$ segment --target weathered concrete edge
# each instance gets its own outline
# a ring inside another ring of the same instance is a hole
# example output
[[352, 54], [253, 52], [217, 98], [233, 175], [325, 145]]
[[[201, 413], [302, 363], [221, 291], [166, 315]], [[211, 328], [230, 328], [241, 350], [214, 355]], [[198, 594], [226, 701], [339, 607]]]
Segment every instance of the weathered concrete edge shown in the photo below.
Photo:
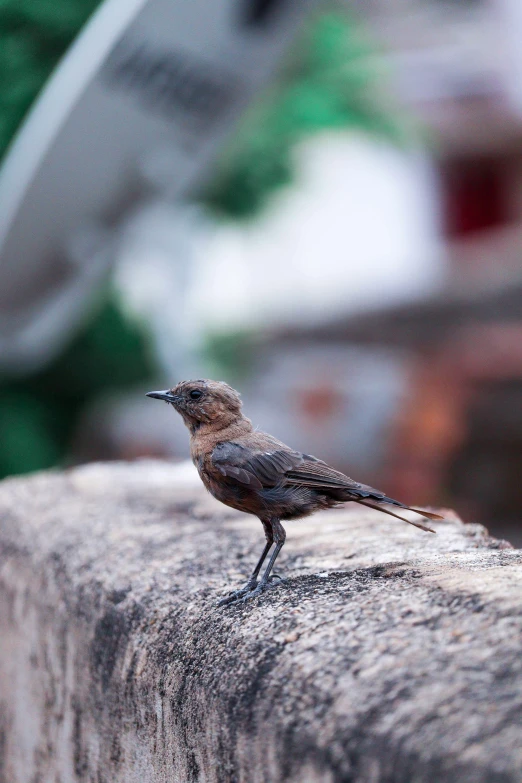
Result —
[[[47, 520], [32, 540], [3, 535], [2, 586], [12, 594], [11, 616], [0, 618], [16, 631], [11, 648], [30, 673], [30, 686], [21, 693], [45, 720], [36, 732], [28, 731], [20, 703], [10, 728], [30, 751], [40, 775], [53, 770], [60, 750], [62, 779], [97, 779], [126, 780], [193, 780], [370, 780], [399, 780], [394, 774], [427, 781], [437, 759], [440, 781], [459, 772], [462, 780], [493, 780], [491, 768], [470, 765], [469, 759], [460, 762], [432, 741], [432, 754], [425, 760], [418, 750], [406, 752], [388, 768], [392, 737], [375, 731], [375, 714], [368, 724], [368, 716], [382, 708], [381, 722], [385, 718], [388, 696], [371, 692], [365, 720], [342, 710], [332, 722], [324, 711], [330, 699], [343, 700], [348, 692], [297, 677], [292, 663], [297, 659], [313, 670], [313, 658], [323, 654], [326, 678], [352, 671], [360, 662], [320, 628], [340, 631], [361, 598], [384, 606], [381, 588], [413, 589], [419, 581], [418, 567], [405, 563], [360, 567], [323, 578], [304, 573], [255, 605], [218, 614], [213, 604], [217, 578], [207, 573], [208, 586], [191, 587], [202, 578], [191, 574], [186, 594], [177, 584], [177, 571], [149, 590], [122, 560], [119, 573], [104, 572], [94, 560], [103, 556], [119, 526], [109, 524], [108, 535], [90, 552], [73, 552], [74, 544], [83, 541], [81, 528], [51, 542], [44, 537], [52, 531]], [[487, 549], [496, 543], [476, 535], [475, 546], [452, 555], [466, 557], [471, 568], [508, 569], [520, 561], [520, 553]], [[473, 597], [473, 590], [459, 596], [458, 567], [450, 575], [456, 594], [448, 594], [447, 607], [458, 599], [471, 617], [485, 596]], [[193, 525], [193, 508], [185, 502], [185, 511], [177, 511], [179, 524], [191, 526], [185, 544], [200, 536], [209, 519]], [[123, 511], [134, 501], [114, 487], [115, 505]], [[521, 611], [515, 597], [508, 596], [512, 609], [504, 616], [517, 619]], [[351, 606], [337, 604], [341, 587], [350, 596]], [[10, 781], [24, 780], [16, 766], [7, 769]], [[441, 598], [439, 581], [432, 592], [424, 587], [424, 594]], [[432, 580], [441, 566], [434, 564], [423, 579]], [[485, 565], [472, 557], [474, 548], [490, 562]], [[69, 477], [54, 477], [67, 493]], [[314, 609], [309, 620], [301, 614], [303, 604]], [[3, 671], [2, 690], [14, 692]], [[9, 522], [2, 508], [2, 532]], [[143, 539], [150, 546], [160, 532]], [[12, 526], [23, 506], [13, 510]], [[329, 741], [317, 741], [321, 729]], [[108, 505], [104, 494], [97, 510]], [[344, 653], [342, 668], [334, 661]], [[164, 517], [163, 497], [158, 506]], [[361, 619], [353, 627], [360, 633]], [[192, 504], [202, 502], [197, 493]], [[38, 740], [31, 748], [31, 734]]]

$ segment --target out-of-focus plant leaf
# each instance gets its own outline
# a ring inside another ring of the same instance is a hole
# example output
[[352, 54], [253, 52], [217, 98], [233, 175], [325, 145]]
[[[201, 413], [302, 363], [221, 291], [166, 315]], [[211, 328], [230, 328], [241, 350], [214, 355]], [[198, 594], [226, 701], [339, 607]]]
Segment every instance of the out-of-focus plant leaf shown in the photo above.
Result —
[[223, 157], [214, 181], [203, 199], [215, 213], [236, 218], [250, 217], [256, 214], [273, 191], [291, 180], [292, 148], [302, 139], [321, 130], [351, 128], [358, 129], [397, 140], [401, 139], [402, 127], [399, 118], [380, 100], [379, 87], [378, 58], [371, 56], [372, 51], [359, 26], [348, 15], [331, 13], [314, 18], [296, 49], [287, 71], [279, 82], [250, 113]]
[[25, 115], [58, 62], [92, 13], [100, 4], [100, 0], [0, 0], [0, 158], [2, 157]]
[[61, 354], [49, 365], [29, 377], [0, 380], [0, 478], [13, 473], [21, 473], [50, 467], [64, 460], [79, 416], [86, 405], [102, 393], [118, 390], [152, 377], [156, 371], [156, 363], [143, 328], [127, 320], [123, 315], [114, 296], [110, 292], [96, 313]]
[[242, 380], [249, 373], [251, 366], [252, 349], [254, 342], [254, 334], [248, 330], [237, 330], [232, 332], [215, 332], [207, 334], [201, 349], [201, 355], [206, 361], [210, 371], [216, 377], [225, 377], [234, 382]]

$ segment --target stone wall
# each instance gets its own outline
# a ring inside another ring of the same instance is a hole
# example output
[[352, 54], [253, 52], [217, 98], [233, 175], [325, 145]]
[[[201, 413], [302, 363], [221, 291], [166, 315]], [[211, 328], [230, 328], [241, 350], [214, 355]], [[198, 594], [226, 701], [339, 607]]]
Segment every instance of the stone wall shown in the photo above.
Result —
[[246, 577], [265, 543], [258, 520], [226, 509], [207, 496], [190, 466], [147, 462], [88, 466], [63, 473], [46, 473], [0, 483], [0, 783], [153, 783], [279, 783], [496, 783], [522, 781], [522, 553], [490, 538], [484, 528], [454, 519], [435, 524], [438, 536], [430, 535], [373, 511], [351, 506], [287, 525], [288, 538], [276, 570], [287, 579], [247, 605], [217, 608], [217, 600]]

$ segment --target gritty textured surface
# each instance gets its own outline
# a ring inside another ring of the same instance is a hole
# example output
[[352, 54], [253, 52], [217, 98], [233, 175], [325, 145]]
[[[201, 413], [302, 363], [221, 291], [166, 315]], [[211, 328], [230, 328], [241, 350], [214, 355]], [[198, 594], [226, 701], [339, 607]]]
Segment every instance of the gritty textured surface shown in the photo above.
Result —
[[216, 608], [216, 601], [248, 575], [264, 543], [260, 522], [222, 507], [204, 493], [191, 467], [148, 462], [131, 464], [94, 465], [61, 474], [42, 474], [0, 483], [0, 783], [91, 781], [98, 783], [246, 782], [353, 783], [505, 783], [522, 780], [522, 553], [488, 537], [484, 528], [454, 520], [434, 524], [439, 535], [425, 534], [373, 511], [347, 507], [287, 525], [288, 538], [277, 568], [288, 579], [248, 605]]

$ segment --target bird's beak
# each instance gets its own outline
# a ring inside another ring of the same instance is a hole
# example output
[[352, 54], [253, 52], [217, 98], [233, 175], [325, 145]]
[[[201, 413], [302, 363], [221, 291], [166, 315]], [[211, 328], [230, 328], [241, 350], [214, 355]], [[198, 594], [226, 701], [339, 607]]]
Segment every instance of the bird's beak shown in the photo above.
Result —
[[153, 391], [146, 393], [146, 396], [149, 397], [165, 401], [169, 403], [176, 404], [179, 400], [179, 396], [174, 394], [168, 389], [161, 391]]

